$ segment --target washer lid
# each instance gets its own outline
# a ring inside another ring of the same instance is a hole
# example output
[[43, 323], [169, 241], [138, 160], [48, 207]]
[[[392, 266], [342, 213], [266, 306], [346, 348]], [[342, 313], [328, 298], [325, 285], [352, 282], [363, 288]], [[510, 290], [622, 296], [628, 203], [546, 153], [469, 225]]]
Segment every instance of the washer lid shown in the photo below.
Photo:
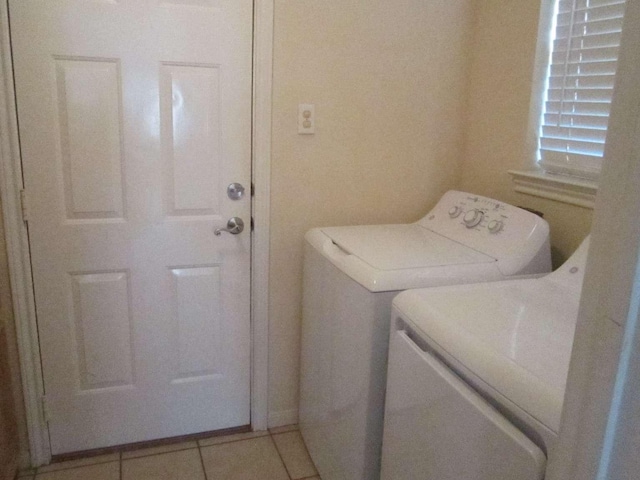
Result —
[[395, 308], [417, 328], [417, 333], [423, 336], [428, 343], [433, 342], [485, 382], [552, 430], [558, 433], [579, 302], [580, 291], [555, 282], [552, 275], [545, 278], [417, 290], [401, 293], [394, 301]]
[[496, 262], [494, 258], [490, 257], [416, 224], [403, 224], [399, 225], [379, 225], [321, 228], [322, 232], [344, 251], [359, 258], [374, 268], [381, 270], [418, 269], [419, 268]]

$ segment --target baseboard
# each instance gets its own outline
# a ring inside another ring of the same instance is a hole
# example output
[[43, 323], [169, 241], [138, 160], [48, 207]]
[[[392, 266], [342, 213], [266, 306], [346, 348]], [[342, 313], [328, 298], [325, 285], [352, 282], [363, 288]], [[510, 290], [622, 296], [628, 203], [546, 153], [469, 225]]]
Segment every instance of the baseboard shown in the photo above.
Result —
[[287, 410], [272, 412], [269, 413], [268, 418], [268, 427], [273, 428], [287, 425], [296, 424], [298, 421], [298, 413], [297, 409], [290, 409], [292, 410]]

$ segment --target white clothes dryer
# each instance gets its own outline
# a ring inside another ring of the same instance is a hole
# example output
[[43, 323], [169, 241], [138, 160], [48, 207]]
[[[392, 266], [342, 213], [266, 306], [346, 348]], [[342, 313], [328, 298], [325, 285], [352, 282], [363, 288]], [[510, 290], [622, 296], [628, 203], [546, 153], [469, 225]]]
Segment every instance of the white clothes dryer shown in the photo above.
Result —
[[299, 415], [300, 429], [312, 458], [324, 480], [374, 480], [379, 478], [391, 301], [400, 290], [432, 286], [495, 281], [550, 272], [549, 228], [547, 223], [537, 215], [499, 201], [458, 191], [448, 191], [426, 216], [414, 224], [317, 228], [306, 233], [304, 269], [300, 404]]
[[554, 446], [558, 433], [588, 248], [586, 239], [579, 249], [559, 270], [542, 278], [415, 290], [401, 293], [393, 300], [383, 441], [382, 480], [436, 479], [441, 480], [538, 480], [544, 478], [547, 454]]

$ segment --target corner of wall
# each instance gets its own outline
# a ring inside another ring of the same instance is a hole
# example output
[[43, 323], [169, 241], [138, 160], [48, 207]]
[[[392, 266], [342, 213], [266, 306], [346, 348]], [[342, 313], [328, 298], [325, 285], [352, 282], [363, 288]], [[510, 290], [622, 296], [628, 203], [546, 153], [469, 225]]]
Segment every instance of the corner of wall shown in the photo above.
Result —
[[297, 408], [288, 410], [269, 412], [268, 427], [273, 428], [290, 425], [297, 424], [298, 422], [298, 412]]
[[[302, 287], [303, 237], [308, 228], [331, 225], [413, 222], [428, 211], [444, 192], [459, 184], [462, 153], [470, 35], [475, 1], [428, 2], [413, 0], [398, 2], [372, 1], [364, 8], [359, 3], [331, 0], [320, 2], [289, 2], [277, 0], [274, 33], [273, 137], [270, 253], [269, 334], [269, 424], [293, 421], [297, 407]], [[316, 126], [314, 135], [297, 135], [297, 111], [299, 103], [315, 104]]]
[[579, 245], [590, 230], [592, 210], [515, 192], [508, 170], [531, 168], [534, 157], [531, 150], [535, 148], [535, 118], [538, 114], [532, 110], [536, 73], [536, 57], [543, 54], [538, 39], [542, 9], [549, 9], [550, 2], [504, 2], [500, 0], [485, 0], [476, 6], [470, 65], [465, 138], [460, 189], [484, 195], [519, 206], [529, 207], [543, 212], [551, 228], [551, 240], [555, 266], [561, 264]]

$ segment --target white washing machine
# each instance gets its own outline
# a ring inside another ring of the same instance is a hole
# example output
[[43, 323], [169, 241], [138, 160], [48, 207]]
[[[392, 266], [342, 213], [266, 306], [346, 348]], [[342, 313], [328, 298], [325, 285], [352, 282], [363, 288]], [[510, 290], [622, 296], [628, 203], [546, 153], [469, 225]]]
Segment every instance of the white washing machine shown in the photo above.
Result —
[[305, 236], [304, 286], [299, 424], [306, 444], [323, 480], [370, 480], [379, 478], [391, 300], [401, 290], [420, 287], [503, 280], [507, 278], [536, 275], [550, 271], [549, 227], [546, 222], [532, 213], [498, 201], [458, 191], [450, 191], [444, 195], [431, 212], [415, 224], [324, 228], [310, 230]]
[[436, 479], [441, 480], [539, 480], [544, 478], [547, 452], [554, 447], [558, 432], [588, 247], [586, 239], [573, 256], [557, 271], [542, 278], [416, 290], [401, 293], [393, 300], [383, 443], [382, 480]]

